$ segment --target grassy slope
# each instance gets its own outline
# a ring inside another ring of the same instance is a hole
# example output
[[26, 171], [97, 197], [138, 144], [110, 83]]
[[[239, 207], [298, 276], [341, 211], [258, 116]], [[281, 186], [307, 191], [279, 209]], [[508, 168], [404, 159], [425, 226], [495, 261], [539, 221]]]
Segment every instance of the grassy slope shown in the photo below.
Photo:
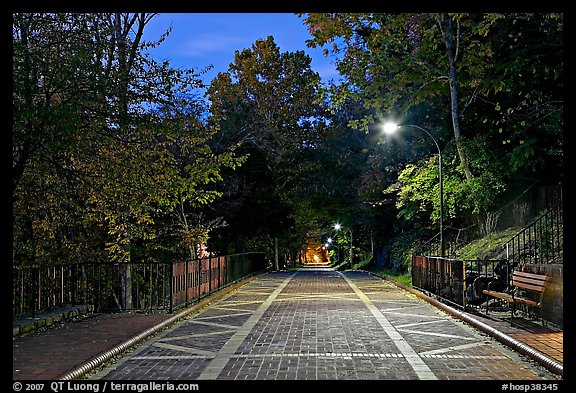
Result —
[[[456, 258], [465, 260], [482, 259], [500, 259], [506, 257], [506, 251], [503, 246], [520, 230], [517, 228], [509, 228], [499, 232], [495, 232], [482, 238], [473, 241], [460, 248], [456, 253]], [[400, 273], [396, 272], [391, 269], [380, 268], [370, 264], [359, 267], [353, 267], [370, 271], [380, 276], [396, 281], [406, 286], [411, 287], [412, 281], [410, 273]]]

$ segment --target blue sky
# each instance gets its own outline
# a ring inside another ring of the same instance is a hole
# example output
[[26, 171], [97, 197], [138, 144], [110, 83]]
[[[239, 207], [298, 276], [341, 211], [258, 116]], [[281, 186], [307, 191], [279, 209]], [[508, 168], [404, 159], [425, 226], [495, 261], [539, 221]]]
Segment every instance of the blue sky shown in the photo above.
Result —
[[326, 57], [322, 52], [322, 48], [308, 48], [305, 41], [311, 37], [308, 32], [302, 18], [290, 13], [175, 13], [171, 14], [159, 14], [153, 18], [146, 29], [145, 39], [156, 40], [172, 25], [172, 32], [162, 44], [151, 51], [152, 55], [159, 60], [168, 60], [172, 66], [180, 68], [191, 68], [202, 69], [210, 65], [215, 66], [202, 78], [207, 85], [219, 72], [224, 72], [233, 61], [235, 51], [250, 48], [255, 41], [272, 35], [281, 52], [303, 50], [312, 57], [312, 68], [321, 75], [323, 82], [327, 82], [332, 79], [338, 80], [334, 57]]

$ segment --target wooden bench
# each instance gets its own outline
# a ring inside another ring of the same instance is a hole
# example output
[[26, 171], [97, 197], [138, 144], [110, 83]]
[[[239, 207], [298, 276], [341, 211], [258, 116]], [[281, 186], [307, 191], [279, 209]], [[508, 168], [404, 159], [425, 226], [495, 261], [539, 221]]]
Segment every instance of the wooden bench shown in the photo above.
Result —
[[[510, 293], [504, 292], [499, 292], [488, 289], [483, 290], [483, 293], [490, 297], [501, 299], [509, 303], [511, 310], [511, 324], [512, 324], [516, 307], [516, 304], [522, 304], [541, 311], [541, 306], [544, 292], [546, 288], [548, 281], [547, 275], [524, 272], [515, 270], [512, 274], [510, 281], [511, 290]], [[522, 292], [535, 294], [532, 297], [522, 296]], [[488, 313], [488, 300], [486, 306], [486, 313]], [[540, 311], [540, 318], [544, 321]]]

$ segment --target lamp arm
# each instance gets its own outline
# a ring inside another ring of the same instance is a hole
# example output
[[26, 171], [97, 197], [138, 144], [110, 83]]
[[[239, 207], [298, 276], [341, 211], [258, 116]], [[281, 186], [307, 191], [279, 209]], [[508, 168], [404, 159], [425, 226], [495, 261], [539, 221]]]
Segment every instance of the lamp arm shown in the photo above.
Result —
[[430, 132], [423, 128], [419, 126], [411, 124], [407, 124], [409, 125], [403, 125], [407, 127], [412, 127], [420, 130], [426, 133], [433, 141], [438, 151], [439, 155], [441, 155], [441, 150], [437, 141], [432, 135]]

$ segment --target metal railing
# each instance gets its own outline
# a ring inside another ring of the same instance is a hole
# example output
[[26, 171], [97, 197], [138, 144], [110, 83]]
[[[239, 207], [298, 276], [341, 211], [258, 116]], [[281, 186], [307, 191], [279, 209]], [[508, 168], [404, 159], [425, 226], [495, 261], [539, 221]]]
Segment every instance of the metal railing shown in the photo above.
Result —
[[[455, 258], [459, 249], [465, 244], [495, 230], [503, 230], [512, 227], [525, 225], [525, 228], [516, 235], [505, 245], [509, 252], [509, 258], [517, 264], [522, 263], [562, 263], [563, 217], [563, 201], [562, 184], [537, 187], [516, 199], [524, 202], [519, 205], [511, 202], [496, 212], [486, 213], [486, 222], [482, 229], [475, 225], [471, 225], [465, 228], [455, 228], [445, 225], [443, 234], [445, 252], [442, 256], [439, 232], [419, 245], [415, 251], [415, 255], [422, 255]], [[522, 210], [520, 214], [516, 209]]]
[[515, 266], [519, 264], [542, 264], [563, 263], [563, 206], [561, 201], [551, 207], [544, 213], [518, 233], [505, 244], [508, 260]]
[[[417, 289], [457, 308], [467, 311], [481, 312], [489, 299], [482, 291], [486, 289], [510, 293], [510, 276], [515, 268], [513, 264], [507, 260], [462, 260], [437, 257], [412, 256], [412, 286]], [[552, 276], [549, 282], [550, 288], [543, 300], [541, 306], [541, 318], [559, 326], [563, 326], [563, 295], [558, 295], [558, 291], [562, 292], [561, 279]]]
[[[440, 233], [438, 232], [433, 236], [418, 247], [416, 251], [416, 255], [422, 255], [440, 257], [442, 256], [442, 249], [440, 239]], [[458, 248], [459, 243], [457, 241], [454, 237], [452, 233], [449, 233], [445, 228], [444, 233], [444, 251], [445, 257], [450, 257], [454, 255]]]
[[[490, 260], [463, 260], [447, 258], [452, 255], [451, 246], [447, 247], [445, 257], [439, 256], [438, 234], [419, 247], [416, 255], [412, 256], [412, 285], [416, 288], [434, 295], [461, 308], [478, 308], [487, 300], [482, 291], [486, 289], [508, 292], [510, 273], [519, 265], [540, 265], [563, 264], [563, 216], [562, 189], [560, 185], [542, 189], [539, 206], [547, 210], [503, 245], [506, 249], [506, 259]], [[456, 240], [448, 243], [448, 245], [457, 244]]]
[[173, 309], [185, 306], [197, 301], [209, 294], [240, 279], [265, 269], [265, 260], [264, 253], [246, 253], [226, 256], [206, 258], [183, 262], [177, 262], [172, 264], [171, 308]]
[[506, 260], [463, 260], [438, 257], [418, 256], [412, 256], [412, 286], [418, 289], [436, 296], [460, 308], [479, 308], [485, 300], [485, 296], [481, 291], [485, 289], [505, 290], [508, 285], [509, 265]]
[[13, 268], [13, 319], [29, 315], [34, 316], [40, 312], [69, 305], [93, 304], [95, 312], [139, 311], [144, 312], [173, 312], [174, 309], [185, 306], [240, 279], [266, 269], [264, 253], [247, 253], [199, 259], [183, 262], [86, 263], [66, 264], [41, 267]]

